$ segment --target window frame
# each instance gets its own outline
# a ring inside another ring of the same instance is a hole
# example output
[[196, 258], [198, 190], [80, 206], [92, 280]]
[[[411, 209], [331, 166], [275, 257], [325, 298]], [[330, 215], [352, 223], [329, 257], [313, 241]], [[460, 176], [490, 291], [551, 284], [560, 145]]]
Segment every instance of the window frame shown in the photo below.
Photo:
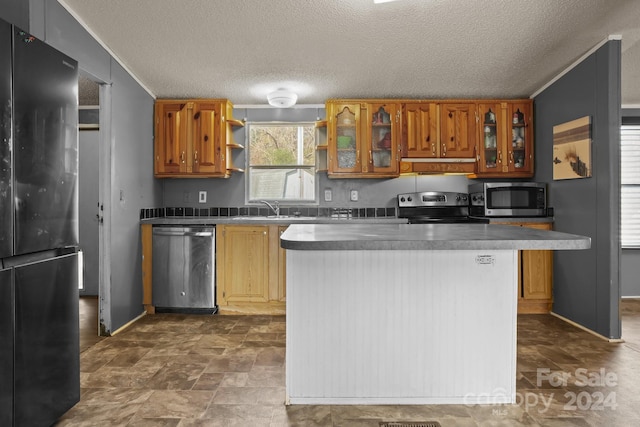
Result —
[[[621, 153], [620, 158], [620, 244], [622, 249], [640, 249], [640, 217], [634, 220], [625, 216], [631, 212], [639, 212], [631, 207], [625, 209], [625, 205], [635, 202], [640, 204], [640, 119], [636, 120], [623, 120], [621, 128], [620, 149]], [[629, 150], [629, 144], [636, 146], [637, 155], [633, 156], [625, 155], [625, 150]], [[630, 131], [634, 134], [633, 143], [631, 143], [623, 136]], [[633, 175], [630, 173], [625, 174], [625, 162], [627, 167], [631, 166], [637, 171]], [[629, 195], [635, 192], [638, 196], [626, 200], [625, 195]], [[628, 192], [629, 188], [635, 191]], [[627, 228], [627, 232], [625, 234], [625, 228]]]
[[[285, 121], [266, 121], [256, 120], [246, 122], [245, 145], [246, 149], [245, 164], [245, 205], [262, 206], [262, 201], [277, 202], [282, 205], [300, 205], [315, 206], [319, 205], [319, 184], [317, 150], [314, 149], [314, 163], [310, 165], [293, 164], [287, 165], [250, 165], [251, 153], [251, 145], [250, 143], [252, 126], [291, 127], [306, 126], [310, 126], [315, 129], [315, 122], [308, 120], [291, 122]], [[314, 178], [313, 191], [314, 189], [314, 196], [313, 200], [309, 199], [265, 198], [255, 199], [251, 199], [251, 175], [253, 170], [270, 170], [268, 169], [281, 170], [286, 169], [311, 170]], [[314, 147], [318, 146], [318, 136], [316, 131], [314, 131]]]

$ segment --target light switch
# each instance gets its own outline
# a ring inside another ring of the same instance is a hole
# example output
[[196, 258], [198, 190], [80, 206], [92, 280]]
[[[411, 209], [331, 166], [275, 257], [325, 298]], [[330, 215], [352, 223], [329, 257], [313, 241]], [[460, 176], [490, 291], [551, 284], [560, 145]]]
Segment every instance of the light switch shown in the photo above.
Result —
[[329, 202], [332, 201], [332, 193], [331, 189], [325, 189], [324, 192], [324, 198], [325, 202]]
[[207, 192], [205, 191], [199, 191], [199, 195], [198, 202], [201, 203], [206, 203], [207, 197]]
[[354, 201], [358, 201], [358, 191], [356, 190], [350, 190], [350, 200], [356, 202]]

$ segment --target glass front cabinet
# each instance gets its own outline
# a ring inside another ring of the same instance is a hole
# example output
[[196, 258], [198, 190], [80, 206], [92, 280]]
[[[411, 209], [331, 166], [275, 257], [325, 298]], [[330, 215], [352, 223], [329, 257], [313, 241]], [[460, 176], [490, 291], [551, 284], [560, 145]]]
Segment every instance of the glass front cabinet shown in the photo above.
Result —
[[532, 100], [521, 100], [517, 101], [478, 103], [478, 126], [479, 134], [477, 156], [477, 176], [482, 177], [531, 177], [534, 171], [533, 164]]
[[334, 178], [359, 178], [394, 177], [399, 176], [400, 105], [396, 103], [347, 101], [327, 101], [328, 131], [328, 176]]

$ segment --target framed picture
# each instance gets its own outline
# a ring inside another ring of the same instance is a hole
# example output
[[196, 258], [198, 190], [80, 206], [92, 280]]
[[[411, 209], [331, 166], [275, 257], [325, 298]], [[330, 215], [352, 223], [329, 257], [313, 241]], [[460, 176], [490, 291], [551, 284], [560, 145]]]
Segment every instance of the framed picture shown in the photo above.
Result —
[[553, 179], [558, 180], [588, 178], [592, 176], [591, 153], [591, 117], [587, 116], [572, 121], [557, 125], [553, 127]]

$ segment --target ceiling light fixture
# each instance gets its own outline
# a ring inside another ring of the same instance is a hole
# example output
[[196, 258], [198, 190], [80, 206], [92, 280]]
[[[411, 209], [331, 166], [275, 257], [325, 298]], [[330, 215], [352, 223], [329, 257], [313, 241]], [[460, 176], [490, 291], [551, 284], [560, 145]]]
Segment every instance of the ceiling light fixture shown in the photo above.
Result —
[[297, 94], [287, 90], [282, 89], [272, 92], [267, 95], [268, 103], [275, 107], [283, 108], [287, 108], [292, 106], [296, 104], [297, 98]]

